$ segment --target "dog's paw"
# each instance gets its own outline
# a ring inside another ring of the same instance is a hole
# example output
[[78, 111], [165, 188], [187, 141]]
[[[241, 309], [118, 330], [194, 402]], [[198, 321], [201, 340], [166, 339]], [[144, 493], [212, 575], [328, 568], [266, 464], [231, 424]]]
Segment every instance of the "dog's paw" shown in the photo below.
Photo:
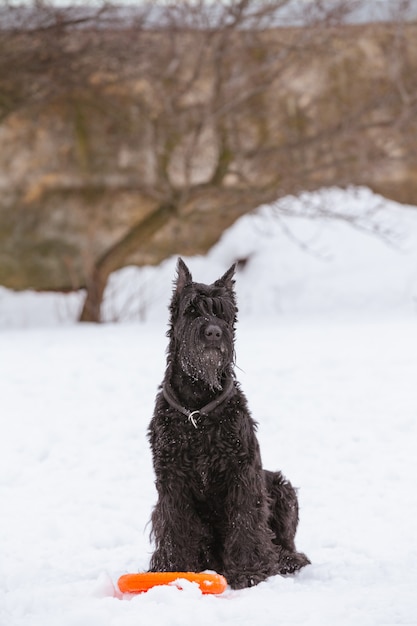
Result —
[[230, 574], [226, 574], [226, 578], [231, 588], [235, 590], [247, 588], [252, 587], [265, 580], [266, 576], [264, 575], [254, 574], [243, 572], [244, 573]]
[[311, 563], [307, 556], [303, 553], [293, 552], [295, 553], [284, 552], [281, 557], [278, 566], [278, 574], [285, 575], [292, 574], [298, 571], [305, 566]]

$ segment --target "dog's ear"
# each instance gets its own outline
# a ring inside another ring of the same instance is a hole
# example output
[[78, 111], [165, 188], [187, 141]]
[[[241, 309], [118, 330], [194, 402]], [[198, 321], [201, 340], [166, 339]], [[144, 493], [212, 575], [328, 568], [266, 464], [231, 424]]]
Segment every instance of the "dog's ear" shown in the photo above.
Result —
[[175, 292], [180, 293], [186, 285], [192, 283], [192, 276], [188, 268], [180, 256], [177, 263], [177, 275], [175, 283]]
[[227, 289], [232, 290], [235, 282], [233, 279], [235, 272], [237, 264], [235, 262], [225, 273], [222, 277], [215, 282], [215, 285], [219, 286], [224, 285]]

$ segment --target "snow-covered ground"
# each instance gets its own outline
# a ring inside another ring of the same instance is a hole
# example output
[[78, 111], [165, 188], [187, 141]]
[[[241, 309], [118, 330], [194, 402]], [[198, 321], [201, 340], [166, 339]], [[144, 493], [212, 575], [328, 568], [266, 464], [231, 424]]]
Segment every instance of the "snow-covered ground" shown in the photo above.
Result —
[[[215, 624], [219, 623], [264, 626], [299, 624], [316, 626], [417, 624], [416, 458], [417, 424], [417, 211], [385, 203], [379, 218], [397, 232], [400, 251], [342, 224], [289, 221], [279, 227], [267, 214], [242, 218], [206, 257], [187, 260], [197, 280], [212, 282], [237, 258], [251, 258], [237, 276], [240, 316], [237, 337], [238, 376], [259, 426], [259, 436], [265, 467], [282, 469], [298, 488], [302, 514], [296, 543], [313, 561], [296, 577], [274, 577], [252, 589], [227, 592], [219, 597], [203, 596], [191, 583], [183, 592], [166, 586], [132, 598], [121, 598], [114, 588], [120, 574], [146, 569], [151, 550], [148, 522], [155, 495], [146, 431], [165, 364], [167, 304], [173, 276], [174, 259], [157, 269], [125, 270], [114, 277], [106, 300], [107, 317], [146, 318], [146, 323], [79, 325], [72, 324], [80, 299], [0, 291], [0, 626], [106, 626]], [[380, 200], [365, 190], [346, 192], [329, 189], [320, 196], [355, 209]], [[311, 250], [307, 255], [282, 232], [287, 228]]]

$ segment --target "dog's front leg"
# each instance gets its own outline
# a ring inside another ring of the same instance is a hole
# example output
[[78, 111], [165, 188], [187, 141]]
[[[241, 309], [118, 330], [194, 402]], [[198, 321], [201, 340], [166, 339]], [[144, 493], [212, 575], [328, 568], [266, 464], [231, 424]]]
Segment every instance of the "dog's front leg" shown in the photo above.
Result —
[[155, 543], [155, 549], [150, 564], [150, 571], [200, 571], [205, 568], [203, 558], [207, 532], [206, 528], [196, 513], [186, 486], [177, 482], [174, 489], [166, 485], [157, 485], [159, 498], [152, 514], [152, 533]]
[[226, 531], [223, 556], [224, 574], [232, 588], [238, 589], [255, 585], [272, 575], [277, 573], [277, 550], [272, 541], [272, 534], [268, 525], [268, 510], [266, 494], [264, 492], [261, 479], [254, 479], [251, 487], [247, 486], [252, 482], [237, 476], [234, 481], [233, 489], [229, 490], [227, 505]]

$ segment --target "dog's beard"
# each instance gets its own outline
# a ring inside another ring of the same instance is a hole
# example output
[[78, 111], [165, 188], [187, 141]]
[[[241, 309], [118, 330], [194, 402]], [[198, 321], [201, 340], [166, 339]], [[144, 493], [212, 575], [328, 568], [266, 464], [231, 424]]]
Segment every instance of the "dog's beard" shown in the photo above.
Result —
[[225, 366], [224, 352], [216, 348], [208, 348], [204, 346], [200, 346], [191, 353], [187, 351], [181, 351], [180, 357], [180, 361], [183, 371], [189, 376], [197, 380], [203, 381], [212, 389], [222, 390], [222, 386], [221, 381]]
[[200, 339], [200, 329], [196, 326], [188, 329], [187, 337], [179, 342], [179, 363], [183, 372], [192, 378], [204, 382], [212, 390], [222, 390], [222, 378], [225, 371], [230, 364], [230, 353], [225, 342], [221, 342], [218, 347], [207, 345]]

